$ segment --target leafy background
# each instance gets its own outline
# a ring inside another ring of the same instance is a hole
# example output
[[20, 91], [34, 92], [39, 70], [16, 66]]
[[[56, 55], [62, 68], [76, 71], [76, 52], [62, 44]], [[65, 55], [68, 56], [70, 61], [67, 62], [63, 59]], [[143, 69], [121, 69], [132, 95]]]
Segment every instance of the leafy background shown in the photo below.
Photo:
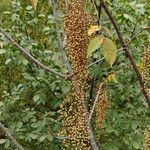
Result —
[[[13, 133], [21, 145], [27, 149], [37, 150], [38, 149], [48, 149], [57, 150], [61, 149], [61, 140], [58, 140], [53, 134], [57, 134], [62, 125], [58, 119], [60, 107], [60, 105], [67, 94], [69, 90], [69, 82], [54, 75], [47, 73], [35, 65], [30, 63], [17, 49], [10, 45], [4, 35], [0, 34], [0, 105], [0, 119]], [[103, 150], [140, 150], [144, 149], [145, 131], [150, 123], [149, 118], [150, 112], [142, 94], [136, 78], [129, 61], [125, 57], [125, 56], [117, 52], [117, 63], [112, 67], [104, 60], [93, 66], [90, 69], [91, 78], [96, 78], [100, 81], [107, 80], [106, 85], [108, 93], [111, 95], [110, 99], [113, 105], [109, 110], [107, 114], [106, 121], [103, 128], [95, 132], [98, 142], [100, 143]], [[39, 0], [36, 11], [34, 10], [30, 1], [16, 0], [1, 0], [0, 7], [0, 25], [8, 31], [21, 46], [27, 48], [33, 56], [48, 66], [62, 72], [66, 73], [67, 70], [63, 62], [58, 43], [56, 32], [56, 26], [51, 4], [43, 0]], [[115, 0], [111, 1], [106, 1], [112, 11], [118, 22], [125, 39], [128, 40], [142, 28], [150, 25], [150, 9], [149, 0], [138, 0], [133, 1], [127, 0]], [[145, 30], [131, 42], [129, 46], [140, 70], [142, 54], [150, 39], [149, 31]], [[112, 40], [116, 45], [119, 50], [120, 46], [115, 31], [106, 15], [102, 12], [101, 20], [101, 24], [108, 32], [102, 31], [102, 35]], [[15, 149], [8, 138], [5, 137], [4, 133], [0, 129], [0, 149]], [[89, 59], [89, 64], [95, 60], [103, 57], [101, 46], [95, 51], [94, 51]], [[63, 19], [64, 15], [59, 2], [57, 2], [58, 6], [59, 24], [61, 29], [60, 31], [63, 35]], [[91, 1], [87, 1], [87, 11], [97, 20], [97, 14], [90, 2]], [[113, 75], [114, 77], [110, 80], [105, 78], [109, 75]]]

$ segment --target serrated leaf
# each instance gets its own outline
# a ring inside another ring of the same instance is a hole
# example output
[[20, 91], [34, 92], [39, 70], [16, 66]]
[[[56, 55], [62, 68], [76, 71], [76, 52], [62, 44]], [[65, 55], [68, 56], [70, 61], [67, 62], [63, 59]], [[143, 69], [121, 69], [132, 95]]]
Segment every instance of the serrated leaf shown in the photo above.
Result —
[[110, 65], [111, 67], [116, 59], [117, 49], [117, 47], [113, 41], [107, 38], [104, 38], [102, 45], [103, 47], [103, 52], [105, 59]]
[[32, 0], [32, 5], [34, 9], [35, 11], [36, 9], [38, 0]]
[[101, 26], [95, 25], [91, 25], [88, 30], [88, 36], [90, 36], [94, 33], [100, 30], [101, 28]]
[[99, 37], [94, 37], [90, 42], [88, 46], [87, 56], [90, 57], [93, 52], [94, 52], [99, 48], [100, 48], [101, 45], [103, 41], [103, 36], [97, 36]]
[[4, 144], [7, 140], [8, 139], [0, 139], [0, 144]]

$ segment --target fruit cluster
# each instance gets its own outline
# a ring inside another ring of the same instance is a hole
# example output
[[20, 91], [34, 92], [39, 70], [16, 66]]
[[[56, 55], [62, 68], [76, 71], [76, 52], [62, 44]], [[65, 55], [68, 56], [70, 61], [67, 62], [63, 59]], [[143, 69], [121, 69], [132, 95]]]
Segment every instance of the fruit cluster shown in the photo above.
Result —
[[74, 74], [71, 81], [71, 89], [65, 101], [63, 102], [61, 112], [61, 116], [63, 120], [63, 131], [60, 133], [63, 135], [68, 136], [68, 139], [64, 140], [65, 149], [69, 149], [69, 150], [73, 149], [80, 150], [86, 150], [90, 149], [89, 142], [89, 137], [87, 123], [87, 112], [85, 107], [86, 95], [85, 88], [88, 76], [87, 65], [87, 46], [88, 40], [87, 29], [86, 16], [82, 0], [73, 0], [71, 4], [68, 8], [65, 19], [65, 32], [67, 39], [67, 46], [69, 58], [71, 62]]

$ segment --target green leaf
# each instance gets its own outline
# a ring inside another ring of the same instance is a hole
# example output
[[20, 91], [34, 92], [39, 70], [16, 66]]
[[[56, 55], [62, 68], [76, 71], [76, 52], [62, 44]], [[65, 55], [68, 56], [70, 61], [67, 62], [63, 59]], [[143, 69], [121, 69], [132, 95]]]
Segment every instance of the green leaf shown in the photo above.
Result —
[[110, 142], [106, 144], [105, 144], [103, 148], [105, 150], [119, 150], [118, 146], [115, 144]]
[[9, 64], [11, 61], [11, 59], [7, 59], [5, 63], [5, 65]]
[[132, 123], [131, 128], [134, 130], [136, 130], [138, 126], [137, 123]]
[[4, 103], [0, 101], [0, 107], [4, 105]]
[[2, 54], [6, 53], [6, 50], [4, 49], [0, 49], [0, 54]]
[[40, 95], [38, 94], [34, 96], [33, 99], [33, 100], [35, 103], [40, 99]]
[[39, 140], [41, 142], [43, 142], [46, 138], [48, 136], [45, 135], [43, 136], [41, 136]]
[[123, 15], [126, 19], [131, 21], [132, 23], [134, 20], [131, 16], [127, 14], [123, 14]]
[[0, 139], [0, 144], [4, 144], [7, 140], [8, 139]]
[[10, 142], [11, 141], [7, 140], [4, 147], [7, 149], [10, 147]]
[[103, 36], [97, 36], [99, 37], [94, 37], [90, 42], [88, 46], [88, 51], [87, 54], [89, 58], [93, 52], [94, 52], [99, 48], [100, 48], [101, 45], [103, 41]]
[[36, 139], [39, 137], [36, 135], [31, 133], [30, 136], [31, 138], [35, 140]]
[[48, 136], [47, 134], [47, 138], [49, 141], [53, 141], [53, 137], [50, 133]]
[[140, 147], [139, 143], [135, 142], [134, 140], [132, 143], [132, 144], [135, 149], [139, 149]]
[[104, 38], [102, 45], [103, 47], [103, 52], [105, 59], [110, 65], [111, 67], [116, 59], [117, 49], [117, 47], [113, 41], [107, 38]]

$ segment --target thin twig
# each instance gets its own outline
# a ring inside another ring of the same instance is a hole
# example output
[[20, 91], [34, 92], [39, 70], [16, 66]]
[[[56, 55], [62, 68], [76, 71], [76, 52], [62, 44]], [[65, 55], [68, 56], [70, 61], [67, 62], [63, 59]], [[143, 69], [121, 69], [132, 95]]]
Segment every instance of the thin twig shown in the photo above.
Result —
[[98, 10], [98, 23], [100, 26], [100, 22], [102, 11], [102, 4], [100, 0], [100, 4]]
[[[88, 68], [89, 68], [96, 64], [105, 59], [105, 57], [103, 57], [101, 58], [90, 64], [89, 64]], [[123, 48], [121, 48], [117, 50], [119, 51], [117, 52], [121, 52], [123, 49]]]
[[149, 97], [147, 92], [146, 92], [142, 76], [138, 69], [138, 68], [134, 59], [131, 52], [130, 51], [128, 46], [124, 40], [120, 31], [115, 20], [112, 16], [112, 14], [107, 7], [104, 1], [105, 0], [102, 0], [102, 6], [108, 16], [116, 31], [118, 36], [118, 38], [122, 47], [123, 47], [127, 58], [129, 59], [134, 71], [135, 71], [135, 72], [137, 76], [137, 78], [140, 84], [142, 92], [147, 102], [149, 107], [150, 107], [150, 97]]
[[96, 64], [105, 59], [104, 57], [101, 58], [95, 61], [88, 66], [89, 68]]
[[96, 104], [99, 98], [100, 93], [103, 85], [103, 84], [102, 82], [99, 86], [99, 87], [95, 100], [91, 111], [89, 117], [88, 121], [90, 124], [91, 119], [95, 109]]
[[4, 34], [11, 43], [13, 45], [19, 49], [23, 54], [25, 54], [26, 57], [34, 63], [38, 65], [36, 66], [38, 66], [43, 69], [47, 71], [48, 72], [52, 73], [58, 76], [63, 78], [67, 78], [67, 75], [65, 75], [61, 73], [57, 72], [53, 69], [52, 69], [47, 66], [46, 66], [39, 61], [35, 58], [25, 49], [18, 44], [12, 37], [7, 34], [9, 33], [7, 33], [1, 28], [0, 27], [0, 32]]
[[69, 136], [65, 137], [66, 136], [62, 137], [58, 136], [53, 133], [54, 132], [49, 131], [50, 133], [51, 135], [52, 133], [52, 137], [53, 135], [56, 139], [61, 140], [65, 140], [71, 138]]
[[[72, 70], [71, 66], [68, 59], [65, 51], [66, 43], [66, 38], [64, 35], [64, 40], [62, 40], [61, 35], [59, 31], [60, 30], [59, 27], [59, 21], [57, 11], [56, 2], [53, 0], [51, 0], [52, 7], [53, 11], [54, 19], [55, 17], [56, 31], [57, 35], [60, 49], [60, 51], [63, 57], [64, 61], [64, 63], [65, 63], [67, 67], [69, 72], [73, 71]], [[67, 5], [67, 1], [65, 1], [66, 3]]]
[[11, 134], [7, 128], [0, 122], [0, 127], [4, 132], [7, 136], [12, 142], [16, 147], [18, 150], [24, 150], [24, 149], [17, 141]]
[[97, 144], [96, 141], [95, 137], [94, 136], [92, 128], [90, 122], [88, 121], [89, 119], [88, 120], [89, 116], [88, 118], [89, 115], [88, 114], [87, 107], [85, 103], [86, 102], [83, 102], [83, 106], [85, 111], [85, 118], [86, 122], [89, 135], [89, 138], [90, 144], [92, 148], [92, 150], [100, 150], [100, 149]]
[[134, 35], [132, 37], [127, 43], [128, 46], [141, 32], [146, 28], [143, 28], [141, 29]]

